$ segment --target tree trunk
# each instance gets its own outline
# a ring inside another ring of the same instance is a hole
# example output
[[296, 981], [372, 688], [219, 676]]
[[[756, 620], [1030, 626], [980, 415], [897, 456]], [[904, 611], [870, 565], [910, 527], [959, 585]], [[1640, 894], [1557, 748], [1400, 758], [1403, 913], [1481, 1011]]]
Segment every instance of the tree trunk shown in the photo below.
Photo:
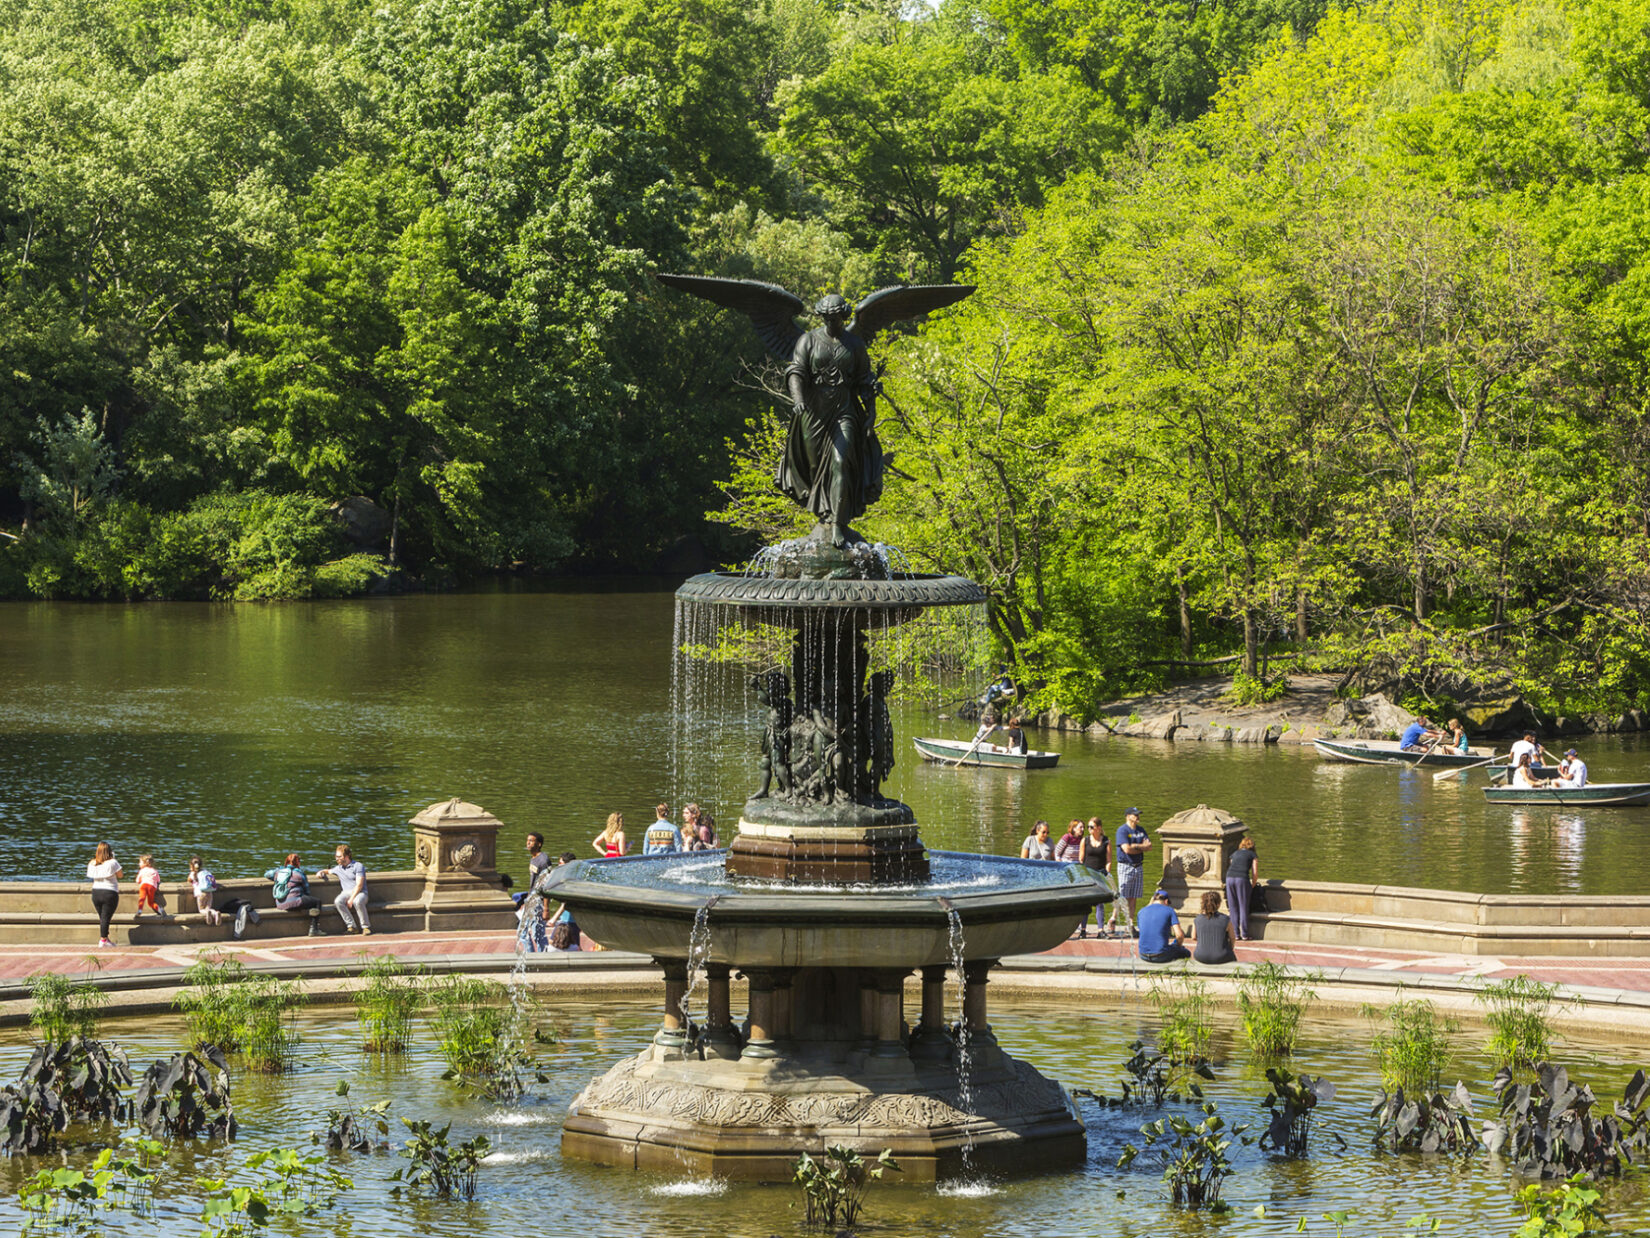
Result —
[[1176, 579], [1179, 609], [1180, 643], [1183, 657], [1190, 660], [1193, 652], [1193, 643], [1188, 591], [1185, 580], [1184, 565], [1176, 566]]
[[398, 567], [399, 521], [399, 517], [401, 502], [401, 493], [398, 485], [392, 511], [392, 526], [390, 531], [388, 561], [392, 568]]
[[1244, 654], [1242, 666], [1243, 672], [1251, 677], [1258, 677], [1258, 629], [1252, 608], [1245, 607], [1243, 611]]
[[1296, 601], [1295, 626], [1295, 635], [1298, 642], [1304, 647], [1309, 638], [1307, 606], [1307, 598], [1304, 590], [1298, 590]]

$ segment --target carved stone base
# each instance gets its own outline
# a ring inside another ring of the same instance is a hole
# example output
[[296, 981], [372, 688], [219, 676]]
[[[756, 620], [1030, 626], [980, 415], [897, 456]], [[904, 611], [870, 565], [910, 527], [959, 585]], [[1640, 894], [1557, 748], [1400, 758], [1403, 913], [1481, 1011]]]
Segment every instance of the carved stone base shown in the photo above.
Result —
[[890, 1148], [902, 1168], [901, 1181], [932, 1181], [974, 1170], [1046, 1170], [1081, 1163], [1087, 1153], [1084, 1127], [1063, 1087], [991, 1046], [980, 1045], [970, 1074], [972, 1113], [962, 1108], [954, 1064], [853, 1059], [830, 1074], [782, 1054], [775, 1060], [704, 1061], [648, 1051], [620, 1063], [589, 1084], [574, 1101], [563, 1129], [563, 1155], [629, 1168], [747, 1180], [788, 1181], [791, 1162], [804, 1150], [816, 1155], [831, 1145], [847, 1145], [871, 1157]]
[[910, 808], [902, 803], [890, 800], [878, 805], [798, 806], [780, 800], [748, 800], [737, 835], [730, 845], [726, 868], [730, 876], [802, 884], [882, 884], [919, 882], [929, 879], [929, 862]]

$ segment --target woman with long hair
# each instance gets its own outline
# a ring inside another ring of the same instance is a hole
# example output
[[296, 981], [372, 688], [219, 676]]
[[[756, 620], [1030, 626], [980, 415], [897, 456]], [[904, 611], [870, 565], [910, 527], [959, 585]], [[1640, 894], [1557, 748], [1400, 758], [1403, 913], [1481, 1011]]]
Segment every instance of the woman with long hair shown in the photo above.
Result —
[[1249, 940], [1249, 916], [1250, 894], [1253, 887], [1259, 884], [1258, 859], [1253, 838], [1245, 835], [1240, 842], [1238, 850], [1233, 853], [1225, 876], [1226, 900], [1237, 941]]
[[87, 876], [92, 884], [91, 896], [94, 908], [99, 917], [100, 931], [99, 947], [112, 947], [110, 936], [111, 921], [119, 902], [119, 880], [123, 872], [121, 864], [114, 858], [110, 844], [103, 840], [97, 844], [93, 858], [87, 865]]
[[608, 816], [604, 830], [592, 840], [593, 849], [604, 858], [615, 858], [625, 855], [628, 847], [622, 813], [614, 812]]

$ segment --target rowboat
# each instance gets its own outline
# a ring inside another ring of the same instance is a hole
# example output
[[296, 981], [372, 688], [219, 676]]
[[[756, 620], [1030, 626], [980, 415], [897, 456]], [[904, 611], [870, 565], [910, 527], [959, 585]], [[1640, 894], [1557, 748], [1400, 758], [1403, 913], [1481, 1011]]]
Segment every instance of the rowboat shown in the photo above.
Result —
[[1582, 787], [1574, 788], [1491, 786], [1483, 789], [1488, 802], [1502, 804], [1536, 804], [1566, 807], [1605, 807], [1642, 806], [1650, 803], [1650, 783], [1590, 783]]
[[1463, 754], [1454, 749], [1437, 748], [1430, 752], [1403, 749], [1397, 741], [1314, 739], [1313, 743], [1319, 755], [1327, 760], [1369, 764], [1422, 766], [1427, 769], [1440, 770], [1481, 763], [1492, 759], [1495, 753], [1493, 748], [1470, 748]]
[[971, 741], [964, 741], [913, 737], [914, 745], [921, 756], [930, 762], [1004, 768], [1026, 769], [1053, 768], [1061, 755], [1057, 752], [1031, 750], [1024, 752], [1011, 752], [995, 745], [982, 743], [976, 747]]

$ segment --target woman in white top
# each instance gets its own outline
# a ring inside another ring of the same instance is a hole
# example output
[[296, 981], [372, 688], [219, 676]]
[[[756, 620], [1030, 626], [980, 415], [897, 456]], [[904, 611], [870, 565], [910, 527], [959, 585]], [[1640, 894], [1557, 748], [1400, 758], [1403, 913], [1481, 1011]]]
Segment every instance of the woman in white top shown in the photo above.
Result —
[[1518, 762], [1512, 774], [1511, 782], [1514, 787], [1534, 789], [1549, 785], [1549, 780], [1536, 778], [1532, 773], [1531, 755], [1526, 752], [1519, 755]]
[[97, 844], [93, 860], [88, 863], [87, 876], [92, 884], [91, 897], [100, 922], [100, 947], [111, 947], [110, 925], [119, 901], [119, 880], [123, 872], [122, 865], [113, 857], [111, 845], [105, 841]]

